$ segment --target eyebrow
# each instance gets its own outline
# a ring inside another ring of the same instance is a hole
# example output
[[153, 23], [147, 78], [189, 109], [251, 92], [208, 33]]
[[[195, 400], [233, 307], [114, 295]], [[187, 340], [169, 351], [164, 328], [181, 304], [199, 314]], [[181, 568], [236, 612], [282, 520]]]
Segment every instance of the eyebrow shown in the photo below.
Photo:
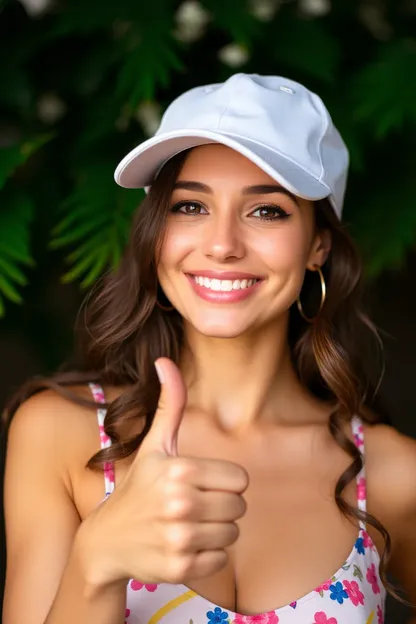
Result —
[[[242, 194], [247, 196], [252, 195], [266, 194], [279, 193], [284, 194], [291, 198], [298, 206], [299, 204], [298, 197], [289, 190], [278, 184], [262, 184], [260, 185], [255, 185], [243, 187]], [[207, 185], [200, 182], [181, 180], [175, 183], [174, 190], [178, 189], [194, 191], [210, 194], [214, 194], [212, 188]]]

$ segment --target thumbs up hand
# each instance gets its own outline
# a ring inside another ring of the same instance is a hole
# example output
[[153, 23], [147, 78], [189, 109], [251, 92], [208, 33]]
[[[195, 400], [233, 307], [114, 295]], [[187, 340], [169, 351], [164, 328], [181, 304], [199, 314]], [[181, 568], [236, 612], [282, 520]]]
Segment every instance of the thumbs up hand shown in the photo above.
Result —
[[210, 575], [224, 567], [227, 562], [226, 548], [236, 541], [239, 533], [236, 521], [244, 515], [246, 506], [242, 495], [248, 484], [247, 473], [242, 467], [228, 461], [216, 459], [183, 457], [178, 456], [178, 434], [186, 404], [186, 390], [180, 371], [172, 361], [161, 357], [155, 364], [161, 384], [160, 398], [151, 428], [140, 447], [125, 477], [108, 499], [84, 521], [84, 542], [87, 546], [90, 576], [98, 585], [106, 585], [119, 581], [134, 578], [144, 583], [166, 583], [186, 584], [192, 580]]

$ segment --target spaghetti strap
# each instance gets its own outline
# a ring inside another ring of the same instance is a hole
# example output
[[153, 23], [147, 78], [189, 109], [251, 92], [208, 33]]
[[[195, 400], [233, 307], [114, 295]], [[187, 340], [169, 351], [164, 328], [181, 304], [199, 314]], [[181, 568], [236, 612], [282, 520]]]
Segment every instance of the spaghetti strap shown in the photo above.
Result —
[[[365, 452], [364, 429], [361, 419], [357, 416], [354, 416], [351, 423], [354, 442], [361, 453], [363, 461], [363, 467], [356, 477], [357, 489], [357, 504], [359, 509], [363, 511], [367, 511], [367, 489], [366, 484], [365, 461]], [[366, 524], [360, 520], [360, 526], [362, 529], [366, 529]]]
[[[111, 438], [105, 433], [104, 426], [104, 422], [107, 411], [105, 407], [97, 407], [97, 416], [100, 438], [100, 445], [101, 449], [107, 448], [111, 447]], [[114, 467], [112, 462], [105, 462], [103, 467], [105, 487], [105, 495], [106, 499], [114, 490], [115, 484], [115, 476]], [[97, 404], [105, 404], [106, 401], [103, 389], [99, 384], [90, 382], [89, 387], [92, 393], [94, 399]]]

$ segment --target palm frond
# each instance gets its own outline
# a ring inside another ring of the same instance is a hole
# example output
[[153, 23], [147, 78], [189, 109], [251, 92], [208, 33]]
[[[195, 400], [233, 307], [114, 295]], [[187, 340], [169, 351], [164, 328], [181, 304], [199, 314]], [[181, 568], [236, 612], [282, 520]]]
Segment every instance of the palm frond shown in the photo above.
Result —
[[30, 198], [22, 192], [3, 191], [1, 195], [2, 199], [0, 210], [1, 227], [0, 232], [0, 317], [5, 313], [4, 298], [16, 303], [22, 303], [22, 298], [16, 286], [23, 286], [27, 284], [27, 276], [22, 270], [20, 265], [27, 266], [33, 266], [34, 262], [30, 252], [30, 225], [34, 212], [34, 207]]
[[127, 240], [131, 218], [143, 195], [143, 191], [127, 191], [119, 188], [112, 179], [114, 164], [105, 162], [100, 164], [95, 164], [84, 170], [77, 188], [61, 207], [63, 216], [52, 232], [51, 249], [72, 248], [66, 259], [71, 268], [64, 275], [62, 279], [66, 283], [79, 279], [83, 288], [91, 285], [104, 270], [115, 269]]

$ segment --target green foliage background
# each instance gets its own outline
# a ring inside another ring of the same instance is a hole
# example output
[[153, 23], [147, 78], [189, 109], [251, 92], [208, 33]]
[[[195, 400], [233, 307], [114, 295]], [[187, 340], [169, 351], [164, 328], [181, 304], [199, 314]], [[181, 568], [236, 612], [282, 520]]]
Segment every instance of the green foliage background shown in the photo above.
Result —
[[[317, 0], [201, 0], [199, 4], [208, 14], [207, 24], [195, 41], [184, 41], [180, 33], [180, 7], [185, 3], [174, 0], [57, 0], [42, 15], [28, 15], [19, 0], [0, 0], [0, 315], [14, 310], [7, 302], [20, 303], [24, 298], [24, 285], [34, 277], [36, 254], [44, 254], [47, 245], [49, 263], [57, 262], [63, 249], [68, 267], [62, 271], [62, 279], [88, 287], [105, 271], [117, 264], [127, 237], [131, 216], [141, 198], [141, 191], [120, 190], [113, 181], [113, 171], [119, 159], [147, 135], [137, 112], [144, 102], [162, 109], [179, 93], [198, 84], [222, 81], [236, 71], [280, 74], [302, 82], [322, 96], [351, 151], [351, 173], [344, 217], [363, 252], [368, 273], [373, 276], [391, 267], [400, 266], [416, 240], [416, 5], [410, 0], [334, 0], [325, 15], [316, 15]], [[247, 61], [234, 68], [221, 59], [220, 49], [235, 43], [246, 53]], [[258, 11], [267, 4], [276, 4], [273, 19], [262, 19]], [[62, 110], [59, 115], [45, 115], [45, 102], [52, 102]]]

